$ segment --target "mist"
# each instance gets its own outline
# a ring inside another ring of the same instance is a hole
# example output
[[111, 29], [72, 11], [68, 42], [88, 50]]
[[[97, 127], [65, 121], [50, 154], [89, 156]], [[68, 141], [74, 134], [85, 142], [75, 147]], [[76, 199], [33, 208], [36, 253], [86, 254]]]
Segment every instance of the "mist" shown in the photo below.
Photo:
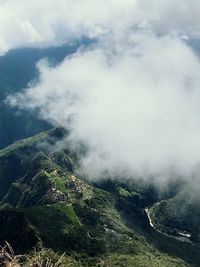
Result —
[[[74, 12], [73, 17], [82, 19], [74, 22], [75, 28], [71, 28], [73, 33], [70, 38], [76, 38], [84, 35], [95, 36], [96, 42], [87, 47], [82, 47], [74, 54], [68, 57], [59, 65], [52, 67], [45, 59], [37, 63], [40, 75], [39, 82], [33, 83], [22, 92], [8, 97], [7, 103], [20, 109], [25, 109], [37, 110], [40, 117], [55, 125], [70, 129], [70, 134], [66, 142], [75, 147], [82, 141], [88, 146], [88, 153], [82, 160], [82, 168], [92, 180], [102, 177], [105, 172], [112, 176], [121, 175], [148, 177], [152, 175], [158, 177], [160, 181], [167, 180], [172, 173], [186, 177], [190, 177], [192, 172], [199, 166], [200, 156], [200, 65], [199, 58], [190, 45], [190, 38], [199, 38], [198, 22], [200, 17], [198, 13], [198, 1], [162, 1], [162, 3], [155, 1], [150, 6], [145, 0], [116, 2], [110, 0], [107, 4], [101, 6], [107, 12], [98, 12], [99, 1], [86, 1], [89, 6], [95, 4], [94, 10], [81, 8], [83, 13], [79, 14], [80, 0], [73, 4], [68, 1]], [[85, 16], [89, 14], [89, 25]], [[122, 14], [126, 19], [120, 20]], [[86, 21], [89, 28], [84, 26]], [[47, 44], [54, 43], [53, 39]], [[82, 30], [76, 32], [77, 27]], [[170, 21], [169, 15], [173, 15]]]
[[41, 61], [38, 65], [40, 76], [39, 83], [28, 88], [22, 93], [9, 97], [8, 101], [13, 106], [17, 106], [23, 109], [38, 109], [41, 117], [55, 125], [70, 128], [71, 133], [68, 141], [75, 144], [81, 141], [85, 142], [89, 149], [89, 154], [82, 161], [84, 167], [91, 177], [98, 177], [106, 170], [112, 173], [125, 169], [134, 174], [144, 175], [144, 173], [154, 174], [173, 167], [184, 173], [198, 163], [200, 158], [200, 143], [199, 139], [200, 129], [199, 107], [200, 95], [199, 87], [200, 83], [199, 73], [200, 69], [199, 60], [192, 50], [183, 41], [176, 37], [158, 37], [154, 35], [136, 33], [125, 43], [116, 41], [115, 45], [110, 46], [110, 36], [102, 45], [102, 41], [89, 48], [82, 48], [74, 55], [66, 58], [63, 63], [55, 68], [50, 66], [47, 61]]
[[119, 34], [131, 29], [136, 29], [140, 30], [145, 29], [150, 30], [159, 35], [184, 35], [199, 39], [200, 33], [200, 4], [198, 0], [161, 0], [163, 1], [155, 0], [150, 2], [149, 0], [109, 0], [105, 1], [97, 0], [43, 0], [39, 2], [32, 0], [0, 0], [0, 54], [4, 54], [10, 50], [22, 47], [45, 47], [62, 45], [67, 42], [71, 42], [75, 39], [79, 39], [84, 36], [90, 38], [99, 38], [108, 33], [112, 33]]

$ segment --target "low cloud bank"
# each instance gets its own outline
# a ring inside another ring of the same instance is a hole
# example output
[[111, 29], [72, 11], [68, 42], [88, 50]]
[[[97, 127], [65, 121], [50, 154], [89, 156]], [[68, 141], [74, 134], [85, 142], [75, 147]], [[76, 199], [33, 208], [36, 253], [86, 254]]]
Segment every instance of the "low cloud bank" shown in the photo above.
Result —
[[124, 43], [109, 37], [102, 44], [102, 40], [90, 49], [83, 48], [72, 56], [66, 58], [63, 63], [55, 68], [49, 66], [47, 61], [41, 61], [38, 65], [40, 73], [40, 82], [30, 87], [20, 94], [10, 96], [8, 100], [11, 105], [27, 109], [38, 109], [41, 117], [56, 125], [71, 129], [70, 141], [74, 144], [81, 140], [87, 143], [89, 150], [88, 156], [83, 159], [83, 165], [92, 177], [98, 177], [107, 169], [111, 174], [125, 169], [130, 173], [142, 175], [160, 173], [169, 168], [175, 168], [184, 173], [200, 161], [200, 156], [200, 75], [200, 63], [193, 51], [179, 38], [170, 36], [158, 37], [152, 34], [135, 33]]
[[[56, 8], [57, 12], [48, 13], [56, 2], [51, 0], [47, 9], [45, 0], [42, 6], [38, 6], [39, 13], [45, 10], [47, 16], [41, 17], [31, 13], [26, 16], [34, 15], [31, 25], [41, 25], [38, 29], [45, 42], [41, 41], [30, 43], [35, 45], [54, 44], [55, 35], [58, 42], [64, 42], [69, 35], [71, 39], [85, 35], [96, 37], [97, 42], [89, 47], [82, 47], [72, 56], [67, 57], [59, 66], [51, 67], [45, 59], [38, 63], [40, 78], [39, 82], [30, 86], [22, 92], [7, 99], [10, 105], [25, 109], [37, 109], [41, 117], [56, 125], [71, 129], [71, 134], [67, 141], [74, 145], [81, 141], [85, 142], [89, 149], [88, 155], [82, 159], [83, 167], [91, 178], [99, 178], [106, 171], [111, 175], [120, 174], [126, 171], [126, 175], [136, 175], [143, 176], [156, 175], [160, 180], [165, 179], [172, 173], [188, 176], [197, 168], [200, 158], [200, 66], [199, 59], [190, 46], [188, 39], [192, 37], [198, 37], [200, 33], [199, 24], [200, 13], [199, 2], [194, 0], [189, 2], [181, 0], [171, 1], [154, 1], [150, 4], [147, 0], [133, 1], [107, 1], [103, 4], [98, 1], [59, 1]], [[49, 24], [56, 25], [57, 32], [50, 30]], [[3, 8], [9, 6], [9, 1], [4, 1]], [[70, 21], [70, 23], [58, 24], [62, 21]], [[59, 26], [67, 24], [67, 29]], [[62, 29], [66, 35], [60, 34]], [[32, 1], [27, 1], [31, 7]], [[20, 6], [17, 14], [21, 13]], [[13, 10], [16, 5], [12, 4]]]

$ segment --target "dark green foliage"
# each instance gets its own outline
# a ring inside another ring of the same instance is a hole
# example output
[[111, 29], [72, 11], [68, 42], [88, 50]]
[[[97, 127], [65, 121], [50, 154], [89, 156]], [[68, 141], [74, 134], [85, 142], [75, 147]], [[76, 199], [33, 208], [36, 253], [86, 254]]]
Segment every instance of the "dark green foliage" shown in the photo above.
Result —
[[[145, 205], [156, 200], [157, 196], [152, 196], [155, 192], [155, 187], [151, 185], [147, 186], [126, 179], [122, 183], [120, 179], [112, 180], [108, 179], [98, 184], [88, 183], [86, 178], [82, 179], [76, 172], [79, 164], [77, 155], [67, 147], [62, 151], [57, 150], [57, 143], [68, 133], [61, 129], [57, 128], [28, 139], [16, 143], [5, 149], [0, 151], [1, 172], [0, 177], [1, 190], [0, 217], [0, 242], [8, 241], [21, 252], [28, 251], [34, 246], [38, 248], [47, 248], [55, 251], [64, 252], [80, 261], [83, 266], [124, 266], [164, 266], [187, 266], [184, 262], [176, 257], [182, 258], [189, 262], [197, 258], [196, 251], [189, 247], [191, 254], [187, 257], [180, 252], [188, 249], [187, 245], [181, 244], [181, 250], [177, 250], [175, 242], [154, 232], [148, 225], [148, 219], [143, 209]], [[171, 256], [164, 255], [164, 251], [168, 252]]]
[[[11, 183], [16, 181], [16, 180], [25, 176], [28, 172], [32, 172], [29, 176], [34, 177], [33, 172], [35, 174], [39, 171], [37, 165], [37, 161], [39, 161], [39, 168], [42, 169], [46, 163], [45, 159], [41, 165], [39, 157], [40, 154], [37, 155], [37, 159], [33, 159], [39, 151], [40, 152], [42, 146], [45, 143], [44, 149], [43, 147], [44, 152], [48, 152], [48, 147], [49, 147], [56, 143], [59, 139], [56, 139], [56, 136], [52, 137], [52, 135], [55, 130], [50, 130], [49, 132], [43, 133], [38, 135], [33, 138], [29, 138], [24, 141], [19, 141], [5, 149], [0, 151], [0, 185], [1, 183], [0, 192], [0, 201], [7, 192], [10, 187]], [[46, 160], [46, 155], [45, 158]]]
[[0, 241], [1, 245], [3, 244], [5, 240], [12, 243], [14, 248], [19, 252], [27, 251], [27, 249], [31, 249], [34, 246], [40, 241], [36, 231], [35, 230], [30, 224], [27, 219], [24, 213], [18, 210], [10, 209], [6, 209], [0, 210], [0, 229], [1, 227], [0, 236]]
[[190, 193], [187, 189], [182, 191], [174, 197], [170, 199], [162, 201], [159, 203], [154, 205], [151, 210], [152, 217], [155, 223], [159, 229], [165, 232], [179, 234], [177, 233], [186, 231], [187, 233], [192, 234], [192, 238], [197, 240], [200, 233], [200, 215], [199, 200], [195, 198], [191, 199], [190, 197]]

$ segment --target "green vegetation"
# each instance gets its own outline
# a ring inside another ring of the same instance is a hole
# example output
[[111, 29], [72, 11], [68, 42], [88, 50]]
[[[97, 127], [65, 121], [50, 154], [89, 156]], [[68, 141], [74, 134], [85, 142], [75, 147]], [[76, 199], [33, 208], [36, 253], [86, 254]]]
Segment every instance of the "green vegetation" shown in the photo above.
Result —
[[52, 177], [52, 179], [55, 183], [58, 189], [59, 190], [64, 193], [69, 193], [71, 190], [70, 189], [66, 187], [65, 180], [65, 178], [63, 177], [56, 176]]
[[[1, 151], [0, 156], [1, 169], [0, 176], [0, 201], [0, 242], [3, 246], [5, 240], [11, 243], [17, 253], [24, 253], [28, 256], [21, 264], [27, 266], [28, 262], [49, 261], [54, 265], [62, 257], [61, 266], [92, 266], [165, 266], [198, 266], [199, 258], [199, 246], [180, 242], [163, 235], [154, 230], [149, 226], [148, 219], [144, 211], [144, 207], [157, 201], [157, 195], [152, 195], [155, 191], [155, 186], [134, 181], [117, 179], [113, 180], [109, 179], [95, 184], [88, 181], [75, 172], [78, 166], [77, 155], [67, 147], [62, 151], [54, 150], [56, 142], [61, 140], [66, 133], [63, 129], [54, 129], [25, 140], [20, 141]], [[34, 247], [38, 252], [34, 254]]]
[[157, 228], [162, 231], [170, 234], [174, 234], [179, 235], [179, 233], [191, 236], [190, 240], [198, 241], [200, 233], [200, 213], [199, 200], [194, 197], [190, 199], [190, 193], [187, 189], [183, 190], [174, 197], [167, 200], [164, 200], [159, 203], [154, 205], [151, 209], [151, 215], [154, 222]]

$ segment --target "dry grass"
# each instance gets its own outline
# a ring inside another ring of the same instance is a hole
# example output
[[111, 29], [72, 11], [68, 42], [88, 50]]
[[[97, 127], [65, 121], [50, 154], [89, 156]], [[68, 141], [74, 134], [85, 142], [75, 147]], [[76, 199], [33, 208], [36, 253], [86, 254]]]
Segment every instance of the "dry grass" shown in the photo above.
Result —
[[47, 252], [48, 251], [42, 250], [38, 252], [35, 250], [32, 256], [16, 255], [11, 245], [7, 242], [6, 241], [4, 246], [0, 246], [0, 267], [71, 267], [74, 265], [70, 263], [69, 264], [63, 263], [64, 253], [61, 257], [57, 255], [56, 259], [53, 260], [48, 257]]
[[20, 255], [15, 255], [14, 251], [10, 244], [7, 242], [5, 242], [5, 246], [0, 246], [0, 266], [3, 267], [21, 267], [20, 263], [19, 263], [22, 256]]
[[[28, 267], [59, 267], [63, 266], [63, 261], [64, 253], [56, 262], [52, 262], [52, 260], [45, 255], [46, 253], [46, 251], [45, 251], [41, 250], [43, 251], [37, 252], [35, 251], [34, 255], [30, 258], [28, 258], [28, 261], [26, 265]], [[70, 265], [69, 265], [65, 267], [70, 267]]]

